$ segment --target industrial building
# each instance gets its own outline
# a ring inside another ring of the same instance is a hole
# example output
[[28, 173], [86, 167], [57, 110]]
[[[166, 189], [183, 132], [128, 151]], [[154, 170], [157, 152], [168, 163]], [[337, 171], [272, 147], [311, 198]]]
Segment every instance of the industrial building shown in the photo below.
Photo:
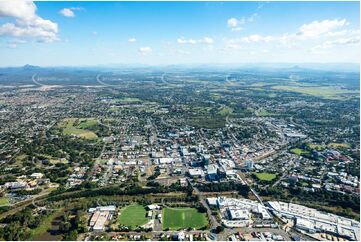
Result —
[[107, 224], [112, 218], [112, 217], [116, 210], [116, 206], [100, 206], [95, 208], [91, 208], [87, 211], [92, 214], [91, 215], [89, 222], [89, 228], [95, 232], [104, 232]]

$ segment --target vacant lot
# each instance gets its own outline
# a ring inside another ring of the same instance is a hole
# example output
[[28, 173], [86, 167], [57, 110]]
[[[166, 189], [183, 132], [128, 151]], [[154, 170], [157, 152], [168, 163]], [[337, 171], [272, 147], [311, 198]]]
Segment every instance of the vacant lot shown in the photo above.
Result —
[[147, 212], [144, 207], [138, 204], [134, 204], [126, 207], [121, 210], [121, 213], [118, 219], [120, 225], [128, 226], [132, 227], [141, 226], [145, 224], [149, 221], [146, 215]]
[[257, 178], [258, 180], [265, 181], [271, 181], [276, 178], [276, 174], [271, 173], [267, 173], [263, 172], [264, 173], [253, 173]]
[[163, 220], [162, 225], [163, 223], [163, 229], [177, 230], [180, 229], [192, 228], [199, 229], [207, 225], [208, 223], [206, 216], [204, 213], [199, 213], [196, 209], [192, 208], [164, 208], [162, 212], [163, 214]]
[[63, 128], [63, 134], [68, 135], [73, 135], [77, 136], [81, 138], [89, 139], [93, 139], [97, 138], [97, 135], [93, 132], [85, 129], [97, 124], [95, 123], [98, 122], [94, 119], [83, 119], [69, 118], [61, 121], [58, 125], [58, 127]]

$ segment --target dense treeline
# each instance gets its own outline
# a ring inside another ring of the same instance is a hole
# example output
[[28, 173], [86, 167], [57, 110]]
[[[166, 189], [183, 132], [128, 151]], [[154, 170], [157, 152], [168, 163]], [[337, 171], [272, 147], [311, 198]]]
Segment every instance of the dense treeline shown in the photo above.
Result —
[[146, 179], [149, 180], [154, 180], [155, 179], [161, 174], [160, 169], [159, 167], [156, 167], [153, 174]]
[[52, 201], [56, 201], [75, 198], [86, 197], [106, 196], [121, 195], [141, 195], [161, 193], [165, 193], [178, 191], [182, 191], [187, 192], [188, 188], [183, 188], [177, 185], [166, 187], [162, 186], [158, 186], [147, 188], [143, 188], [137, 185], [131, 185], [133, 186], [121, 187], [110, 187], [91, 190], [84, 190], [67, 194], [55, 195], [54, 194], [49, 196], [48, 200]]
[[85, 221], [84, 216], [84, 215], [82, 211], [76, 211], [76, 212], [75, 216], [70, 216], [70, 214], [69, 213], [65, 213], [61, 216], [61, 220], [59, 226], [59, 230], [64, 236], [64, 240], [71, 241], [76, 241], [78, 236], [78, 233], [83, 233], [87, 231], [86, 219]]
[[221, 183], [211, 183], [199, 185], [197, 187], [200, 191], [205, 192], [215, 192], [234, 191], [238, 191], [239, 193], [240, 194], [245, 197], [248, 197], [248, 193], [250, 192], [250, 188], [246, 185], [240, 184], [242, 183], [228, 182], [225, 182]]
[[[325, 205], [343, 208], [339, 211], [336, 211], [336, 213], [342, 216], [352, 217], [354, 218], [352, 211], [358, 215], [360, 211], [360, 202], [359, 197], [354, 196], [347, 194], [341, 194], [336, 192], [332, 192], [324, 190], [313, 192], [306, 191], [298, 187], [296, 188], [291, 188], [287, 190], [282, 188], [276, 187], [268, 187], [270, 188], [260, 190], [259, 195], [264, 196], [271, 196], [277, 199], [285, 201], [289, 201], [296, 198], [297, 199], [304, 204], [308, 206], [313, 205]], [[319, 203], [316, 202], [319, 201]]]
[[49, 132], [46, 136], [50, 138], [40, 137], [32, 142], [26, 145], [23, 150], [24, 153], [32, 157], [35, 157], [33, 161], [44, 161], [48, 160], [48, 156], [55, 158], [66, 158], [70, 163], [75, 162], [79, 163], [82, 162], [88, 162], [95, 158], [99, 156], [102, 147], [101, 144], [95, 143], [91, 143], [87, 140], [76, 138], [69, 136], [61, 136], [63, 135], [55, 136]]
[[21, 211], [20, 211], [13, 215], [11, 215], [1, 220], [1, 223], [7, 223], [8, 225], [0, 229], [0, 239], [12, 241], [17, 240], [28, 240], [31, 234], [31, 230], [39, 226], [44, 218], [48, 216], [48, 212], [44, 211], [37, 216], [34, 216], [31, 208], [28, 207]]

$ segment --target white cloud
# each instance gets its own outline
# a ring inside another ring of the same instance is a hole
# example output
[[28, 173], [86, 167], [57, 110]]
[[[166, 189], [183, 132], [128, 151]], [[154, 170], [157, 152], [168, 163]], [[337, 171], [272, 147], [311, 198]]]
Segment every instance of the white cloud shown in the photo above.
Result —
[[204, 37], [203, 40], [204, 43], [209, 44], [213, 44], [214, 42], [214, 40], [212, 38], [208, 37]]
[[64, 16], [65, 17], [75, 17], [75, 13], [69, 8], [65, 8], [61, 10], [60, 9], [59, 14], [60, 14]]
[[251, 35], [244, 37], [241, 38], [240, 41], [246, 43], [263, 42], [269, 42], [273, 40], [275, 38], [271, 36], [264, 36], [256, 34], [252, 34], [254, 35]]
[[129, 38], [128, 41], [129, 43], [133, 43], [137, 41], [137, 39], [133, 37], [131, 38]]
[[244, 29], [243, 26], [247, 23], [255, 22], [254, 21], [257, 16], [257, 13], [253, 13], [250, 17], [243, 17], [239, 19], [233, 17], [227, 20], [227, 26], [234, 32], [238, 32]]
[[39, 42], [52, 42], [58, 40], [57, 34], [58, 32], [58, 25], [50, 20], [46, 20], [36, 15], [36, 5], [32, 1], [22, 0], [13, 0], [9, 1], [0, 1], [0, 17], [7, 17], [15, 19], [15, 23], [8, 22], [0, 25], [0, 36], [11, 36], [16, 37], [35, 38]]
[[308, 24], [302, 25], [296, 32], [292, 33], [287, 33], [279, 35], [268, 35], [266, 36], [258, 34], [254, 34], [226, 41], [226, 46], [237, 48], [241, 44], [264, 43], [275, 42], [289, 48], [293, 47], [297, 44], [303, 44], [308, 43], [308, 41], [327, 41], [328, 39], [337, 37], [340, 38], [349, 38], [355, 35], [355, 33], [359, 36], [359, 31], [349, 30], [340, 29], [347, 25], [347, 21], [344, 19], [340, 20], [334, 19], [335, 20], [330, 20], [314, 21]]
[[64, 16], [65, 17], [75, 17], [75, 12], [73, 11], [78, 11], [85, 10], [81, 7], [71, 7], [69, 8], [65, 8], [60, 10], [59, 13], [60, 14]]
[[181, 37], [177, 39], [177, 43], [180, 44], [212, 44], [214, 43], [214, 39], [210, 37], [205, 37], [201, 39], [186, 39], [183, 37]]
[[328, 33], [333, 30], [343, 27], [349, 23], [345, 20], [347, 19], [338, 20], [338, 19], [331, 20], [325, 19], [327, 20], [319, 21], [314, 21], [308, 24], [303, 25], [299, 28], [299, 32], [296, 34], [298, 35], [306, 37], [315, 37]]
[[228, 18], [227, 25], [232, 28], [233, 28], [237, 27], [238, 23], [238, 20], [235, 18], [230, 18], [229, 20]]
[[139, 53], [143, 55], [150, 54], [148, 53], [152, 52], [152, 49], [149, 47], [140, 47], [138, 50]]

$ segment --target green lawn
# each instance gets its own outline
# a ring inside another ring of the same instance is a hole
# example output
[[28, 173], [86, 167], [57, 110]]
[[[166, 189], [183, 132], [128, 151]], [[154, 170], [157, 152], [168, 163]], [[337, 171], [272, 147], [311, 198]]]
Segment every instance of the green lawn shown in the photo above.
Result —
[[298, 148], [294, 148], [290, 150], [291, 152], [298, 155], [306, 154], [310, 153], [308, 151]]
[[133, 227], [140, 226], [146, 224], [149, 220], [146, 216], [147, 211], [146, 211], [144, 207], [138, 204], [132, 204], [122, 209], [121, 212], [120, 216], [118, 217], [118, 221], [120, 225], [128, 226]]
[[98, 124], [98, 120], [94, 119], [81, 119], [79, 124], [78, 124], [77, 128], [82, 129], [87, 129]]
[[271, 173], [267, 173], [264, 172], [260, 173], [253, 173], [257, 178], [258, 179], [262, 181], [271, 181], [276, 178], [276, 174]]
[[308, 146], [312, 149], [319, 151], [325, 149], [325, 146], [316, 144], [308, 144]]
[[164, 208], [162, 212], [162, 218], [163, 216], [162, 222], [163, 230], [169, 228], [167, 229], [174, 230], [185, 229], [190, 227], [192, 228], [199, 229], [207, 225], [208, 223], [206, 216], [207, 215], [203, 213], [199, 213], [195, 208]]
[[6, 206], [10, 205], [8, 198], [4, 197], [1, 197], [0, 200], [0, 206]]

